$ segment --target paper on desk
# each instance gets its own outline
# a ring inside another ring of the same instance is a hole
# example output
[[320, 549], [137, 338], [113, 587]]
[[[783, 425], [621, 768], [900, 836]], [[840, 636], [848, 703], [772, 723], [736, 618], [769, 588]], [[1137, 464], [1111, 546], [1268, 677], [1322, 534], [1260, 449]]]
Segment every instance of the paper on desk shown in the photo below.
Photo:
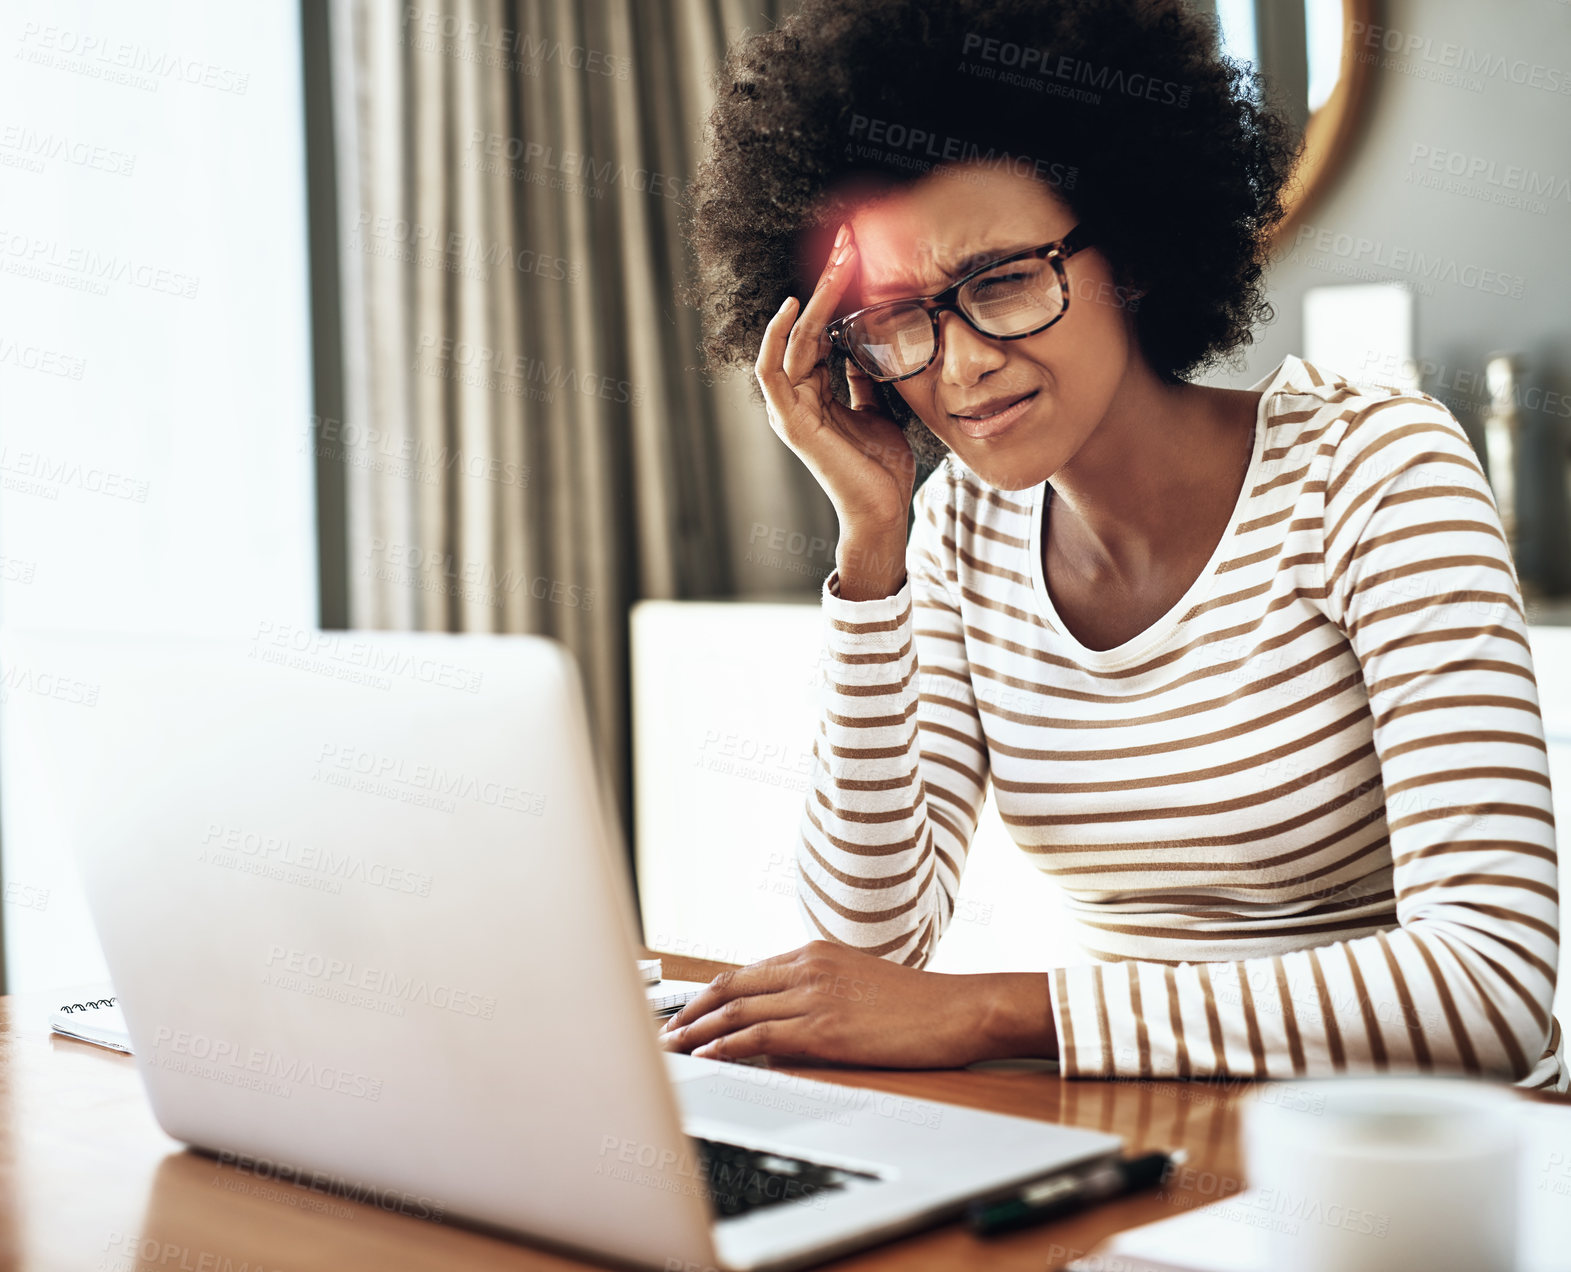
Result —
[[707, 986], [707, 982], [697, 982], [674, 980], [661, 980], [644, 987], [652, 1011], [658, 1014], [676, 1011], [696, 997], [699, 992]]
[[101, 1001], [109, 1004], [103, 1006], [72, 1004], [70, 1010], [64, 1008], [51, 1014], [50, 1025], [53, 1031], [62, 1035], [129, 1054], [131, 1050], [131, 1043], [122, 1012], [117, 1002], [107, 993]]
[[[72, 1004], [73, 1010], [63, 1009], [50, 1014], [50, 1026], [53, 1031], [62, 1035], [128, 1054], [132, 1052], [131, 1042], [120, 1006], [106, 992], [105, 997], [112, 1005], [83, 1007], [79, 1004]], [[651, 1013], [657, 1016], [673, 1013], [690, 1001], [705, 987], [706, 982], [663, 980], [644, 986]]]
[[[1248, 1190], [1226, 1200], [1116, 1234], [1091, 1253], [1065, 1266], [1065, 1272], [1267, 1272], [1263, 1221], [1269, 1218], [1269, 1208], [1252, 1205], [1258, 1194]], [[1522, 1121], [1524, 1144], [1520, 1175], [1521, 1237], [1520, 1272], [1567, 1272], [1571, 1267], [1571, 1106], [1524, 1101]]]

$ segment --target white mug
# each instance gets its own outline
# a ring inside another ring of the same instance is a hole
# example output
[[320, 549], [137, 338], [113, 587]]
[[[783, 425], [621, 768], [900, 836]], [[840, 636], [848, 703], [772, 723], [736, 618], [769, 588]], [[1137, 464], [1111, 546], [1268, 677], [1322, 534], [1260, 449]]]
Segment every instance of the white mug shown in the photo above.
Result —
[[1382, 1272], [1422, 1268], [1422, 1272], [1517, 1272], [1519, 1099], [1507, 1086], [1478, 1080], [1403, 1075], [1263, 1083], [1243, 1106], [1243, 1146], [1252, 1203], [1248, 1220], [1262, 1230], [1267, 1267], [1276, 1272]]

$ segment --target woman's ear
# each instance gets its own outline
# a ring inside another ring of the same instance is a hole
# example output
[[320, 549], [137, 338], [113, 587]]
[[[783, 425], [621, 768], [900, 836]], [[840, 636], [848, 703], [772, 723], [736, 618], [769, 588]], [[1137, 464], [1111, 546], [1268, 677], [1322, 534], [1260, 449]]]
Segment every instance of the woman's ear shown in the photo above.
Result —
[[1147, 280], [1135, 277], [1121, 268], [1115, 272], [1115, 297], [1118, 303], [1132, 313], [1138, 311], [1140, 301], [1150, 292]]

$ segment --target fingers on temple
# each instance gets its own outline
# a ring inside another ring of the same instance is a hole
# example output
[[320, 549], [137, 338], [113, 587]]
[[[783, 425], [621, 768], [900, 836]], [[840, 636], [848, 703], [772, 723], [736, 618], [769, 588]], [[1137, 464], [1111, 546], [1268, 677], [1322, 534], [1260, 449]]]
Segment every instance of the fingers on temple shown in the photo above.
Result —
[[787, 376], [794, 382], [801, 380], [822, 358], [827, 351], [827, 339], [824, 329], [832, 316], [849, 280], [854, 253], [854, 244], [848, 242], [842, 250], [842, 255], [831, 260], [793, 328], [788, 342], [784, 365]]
[[755, 373], [767, 395], [779, 395], [789, 392], [790, 385], [782, 368], [789, 335], [798, 304], [794, 297], [788, 297], [767, 325], [755, 366]]

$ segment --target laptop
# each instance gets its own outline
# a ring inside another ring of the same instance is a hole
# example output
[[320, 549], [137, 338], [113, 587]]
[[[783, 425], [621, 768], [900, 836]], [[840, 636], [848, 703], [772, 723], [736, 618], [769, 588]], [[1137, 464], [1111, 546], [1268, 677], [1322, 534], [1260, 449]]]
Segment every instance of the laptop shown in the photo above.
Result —
[[548, 637], [313, 631], [267, 624], [240, 636], [7, 632], [0, 636], [0, 680], [8, 687], [0, 745], [76, 861], [155, 1119], [176, 1140], [268, 1177], [325, 1179], [327, 1192], [614, 1263], [681, 1272], [800, 1268], [958, 1215], [969, 1200], [1120, 1151], [1119, 1137], [661, 1050], [636, 965], [639, 933], [621, 832], [592, 752], [581, 680], [571, 653]]

